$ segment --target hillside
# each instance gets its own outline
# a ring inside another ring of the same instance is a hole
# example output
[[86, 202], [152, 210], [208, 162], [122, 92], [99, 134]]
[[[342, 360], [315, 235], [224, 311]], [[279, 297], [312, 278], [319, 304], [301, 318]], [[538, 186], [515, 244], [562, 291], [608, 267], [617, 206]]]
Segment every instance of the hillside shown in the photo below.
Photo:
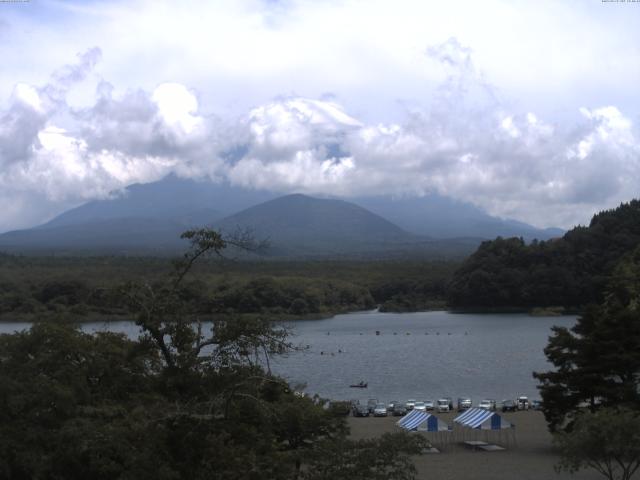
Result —
[[75, 225], [108, 219], [141, 218], [164, 220], [185, 224], [209, 224], [213, 221], [274, 197], [276, 195], [263, 191], [249, 190], [233, 187], [225, 183], [198, 182], [193, 180], [183, 179], [171, 175], [160, 181], [147, 184], [132, 184], [121, 192], [115, 192], [111, 198], [93, 201], [67, 211], [38, 228], [51, 228], [66, 225]]
[[417, 197], [400, 197], [382, 196], [354, 198], [353, 202], [391, 221], [409, 232], [441, 239], [460, 237], [469, 237], [491, 239], [498, 237], [522, 237], [526, 240], [545, 240], [563, 235], [565, 231], [555, 228], [539, 229], [525, 223], [491, 216], [473, 205], [442, 196], [432, 194], [427, 196]]
[[592, 219], [588, 227], [579, 226], [569, 231], [561, 239], [525, 244], [522, 240], [514, 238], [483, 242], [476, 252], [467, 259], [456, 273], [449, 287], [449, 303], [455, 308], [490, 308], [563, 306], [569, 308], [579, 308], [591, 303], [600, 302], [608, 277], [622, 257], [640, 244], [640, 200], [633, 200], [614, 209], [597, 213]]
[[268, 239], [270, 246], [269, 253], [277, 255], [297, 255], [338, 254], [394, 248], [401, 248], [424, 240], [403, 230], [389, 221], [354, 204], [340, 200], [328, 199], [320, 199], [298, 194], [294, 194], [281, 197], [244, 210], [215, 223], [214, 226], [228, 232], [238, 229], [251, 229], [258, 239]]
[[128, 217], [124, 218], [90, 220], [81, 223], [61, 225], [9, 232], [0, 236], [0, 249], [10, 252], [54, 254], [164, 254], [171, 253], [184, 249], [187, 244], [178, 238], [188, 227], [183, 223], [162, 219]]
[[350, 202], [338, 199], [315, 199], [293, 195], [271, 203], [276, 197], [275, 193], [234, 186], [224, 182], [196, 181], [169, 176], [162, 180], [147, 184], [134, 184], [106, 199], [93, 201], [67, 211], [46, 223], [33, 228], [0, 234], [0, 250], [14, 253], [39, 254], [87, 254], [98, 253], [127, 254], [172, 254], [182, 250], [184, 244], [178, 238], [180, 232], [196, 226], [213, 225], [230, 230], [240, 226], [252, 229], [262, 238], [270, 238], [272, 245], [270, 256], [318, 257], [385, 257], [457, 258], [472, 253], [482, 240], [500, 235], [542, 239], [560, 235], [558, 230], [540, 230], [526, 224], [492, 217], [473, 206], [435, 195], [416, 198], [394, 198], [386, 196], [362, 197]]

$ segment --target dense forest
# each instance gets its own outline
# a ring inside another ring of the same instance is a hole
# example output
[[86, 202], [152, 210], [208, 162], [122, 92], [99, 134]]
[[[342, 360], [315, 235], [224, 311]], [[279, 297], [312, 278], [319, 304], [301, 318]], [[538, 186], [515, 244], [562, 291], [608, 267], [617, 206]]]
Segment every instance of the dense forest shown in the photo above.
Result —
[[[565, 311], [583, 310], [586, 305], [600, 302], [609, 275], [622, 257], [640, 243], [640, 201], [634, 200], [615, 209], [595, 214], [588, 227], [578, 226], [557, 239], [527, 243], [521, 238], [498, 239], [485, 242], [461, 264], [455, 261], [384, 260], [376, 261], [272, 261], [207, 259], [195, 266], [190, 278], [181, 285], [181, 295], [191, 312], [204, 317], [214, 315], [267, 315], [283, 319], [323, 317], [339, 313], [379, 307], [381, 311], [403, 312], [449, 307], [455, 309], [518, 310], [559, 306]], [[127, 316], [119, 292], [124, 278], [153, 285], [156, 279], [170, 271], [171, 265], [165, 258], [114, 256], [90, 257], [30, 257], [0, 254], [0, 320], [24, 320], [33, 321], [63, 317], [83, 321]]]
[[[446, 286], [458, 264], [453, 262], [419, 262], [395, 261], [363, 262], [311, 261], [307, 262], [235, 261], [219, 259], [207, 259], [196, 265], [190, 278], [181, 285], [181, 294], [191, 312], [204, 316], [224, 314], [265, 314], [285, 318], [316, 317], [351, 311], [372, 309], [378, 306], [384, 311], [411, 311], [444, 307], [446, 295]], [[153, 285], [156, 279], [170, 272], [170, 265], [166, 259], [147, 257], [30, 257], [0, 255], [0, 320], [39, 320], [65, 317], [81, 321], [123, 316], [128, 313], [118, 293], [125, 278]]]
[[521, 239], [516, 238], [504, 239], [500, 237], [493, 241], [484, 242], [463, 264], [455, 273], [448, 290], [448, 304], [454, 308], [477, 308], [498, 309], [561, 306], [567, 309], [581, 309], [588, 304], [600, 302], [609, 276], [622, 257], [640, 244], [640, 201], [634, 200], [617, 208], [594, 215], [588, 227], [579, 226], [569, 231], [561, 238], [527, 244]]
[[132, 479], [174, 480], [185, 479], [271, 479], [294, 480], [381, 479], [411, 480], [417, 471], [410, 458], [428, 446], [425, 439], [400, 433], [359, 441], [349, 439], [344, 406], [295, 392], [284, 380], [270, 373], [268, 358], [293, 350], [285, 331], [263, 318], [215, 316], [210, 329], [203, 326], [182, 289], [195, 260], [208, 252], [218, 252], [225, 248], [216, 232], [202, 230], [194, 234], [191, 250], [151, 284], [132, 279], [118, 291], [128, 314], [143, 331], [137, 341], [109, 331], [88, 335], [69, 323], [41, 322], [26, 331], [0, 337], [0, 479]]

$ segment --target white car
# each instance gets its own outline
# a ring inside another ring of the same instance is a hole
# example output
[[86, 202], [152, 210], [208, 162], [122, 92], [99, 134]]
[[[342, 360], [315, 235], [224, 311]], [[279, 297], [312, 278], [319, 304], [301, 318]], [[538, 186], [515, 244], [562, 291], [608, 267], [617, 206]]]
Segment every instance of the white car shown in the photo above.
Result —
[[427, 411], [431, 411], [434, 410], [434, 404], [433, 400], [426, 400], [424, 401], [425, 405]]
[[409, 399], [406, 403], [405, 405], [408, 411], [413, 409], [416, 402], [416, 400], [414, 399]]
[[414, 410], [426, 412], [426, 407], [425, 402], [420, 401], [416, 401], [414, 405]]
[[528, 410], [530, 405], [529, 400], [527, 396], [519, 396], [517, 400], [517, 406], [518, 410]]
[[444, 399], [439, 399], [437, 402], [437, 411], [442, 413], [443, 412], [449, 412], [451, 409], [451, 401], [446, 398], [442, 398]]
[[495, 411], [496, 409], [496, 401], [492, 399], [484, 399], [478, 404], [478, 408], [484, 409], [490, 411]]

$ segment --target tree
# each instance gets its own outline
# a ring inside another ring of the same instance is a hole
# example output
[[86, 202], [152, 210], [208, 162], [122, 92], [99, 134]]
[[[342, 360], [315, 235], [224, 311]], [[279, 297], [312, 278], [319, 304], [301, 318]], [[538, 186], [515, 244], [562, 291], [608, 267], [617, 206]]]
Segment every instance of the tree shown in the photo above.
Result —
[[[107, 479], [117, 477], [116, 473], [130, 472], [131, 478], [170, 478], [160, 472], [170, 471], [162, 445], [165, 434], [156, 419], [161, 418], [170, 406], [155, 390], [156, 380], [161, 368], [160, 359], [154, 350], [114, 333], [84, 334], [70, 324], [37, 323], [28, 331], [0, 337], [0, 477], [13, 479], [54, 478], [80, 479], [85, 478]], [[150, 463], [156, 466], [152, 471], [148, 468]]]
[[584, 468], [592, 468], [610, 480], [629, 480], [640, 467], [640, 414], [636, 411], [605, 408], [594, 413], [585, 411], [576, 418], [571, 432], [564, 432], [556, 434], [555, 441], [561, 452], [561, 459], [558, 469], [568, 471], [572, 473]]
[[543, 410], [552, 431], [570, 428], [573, 420], [582, 406], [587, 406], [592, 412], [601, 406], [624, 406], [640, 410], [640, 246], [617, 267], [610, 281], [608, 291], [602, 304], [588, 309], [571, 329], [556, 327], [545, 351], [548, 359], [557, 368], [551, 371], [533, 374], [541, 383], [539, 389], [543, 398]]
[[416, 469], [409, 456], [420, 454], [427, 445], [426, 439], [420, 435], [413, 435], [406, 433], [386, 434], [377, 439], [369, 439], [354, 441], [342, 439], [324, 442], [317, 448], [303, 477], [306, 480], [386, 480], [390, 479], [401, 480], [410, 480], [415, 478]]
[[604, 211], [594, 215], [588, 227], [578, 226], [569, 231], [561, 238], [525, 245], [522, 239], [512, 238], [483, 242], [475, 252], [467, 258], [455, 273], [449, 287], [448, 297], [451, 306], [466, 308], [535, 307], [562, 306], [570, 308], [582, 308], [591, 303], [603, 302], [607, 279], [621, 259], [640, 244], [640, 200], [633, 200], [612, 210]]
[[[269, 356], [288, 351], [287, 332], [258, 317], [214, 318], [210, 330], [184, 306], [194, 295], [183, 293], [183, 282], [197, 260], [207, 254], [220, 254], [230, 245], [246, 248], [248, 238], [226, 239], [212, 230], [194, 230], [183, 235], [192, 245], [168, 279], [157, 279], [152, 283], [129, 283], [120, 290], [143, 332], [137, 341], [112, 333], [85, 334], [69, 323], [37, 323], [28, 331], [0, 337], [0, 479], [25, 480], [34, 478], [95, 479], [213, 480], [299, 479], [316, 466], [326, 465], [343, 449], [354, 457], [382, 458], [371, 472], [386, 472], [386, 478], [401, 480], [412, 478], [413, 469], [405, 453], [416, 450], [406, 440], [398, 448], [386, 441], [349, 442], [344, 418], [335, 416], [317, 400], [298, 397], [284, 380], [272, 374], [269, 367]], [[349, 479], [351, 470], [343, 469], [331, 478]]]

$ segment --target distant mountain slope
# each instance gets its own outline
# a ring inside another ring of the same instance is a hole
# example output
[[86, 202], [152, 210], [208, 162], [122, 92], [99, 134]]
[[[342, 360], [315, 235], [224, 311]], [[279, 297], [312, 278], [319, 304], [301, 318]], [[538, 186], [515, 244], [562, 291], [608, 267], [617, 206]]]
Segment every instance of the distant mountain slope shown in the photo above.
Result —
[[271, 245], [271, 251], [276, 254], [295, 254], [306, 255], [381, 250], [417, 243], [424, 239], [407, 232], [385, 219], [355, 204], [340, 200], [315, 198], [299, 194], [294, 194], [281, 197], [244, 210], [215, 223], [215, 226], [229, 232], [239, 228], [250, 228], [257, 238], [268, 238]]
[[[409, 233], [383, 218], [355, 204], [336, 199], [320, 199], [294, 194], [265, 202], [209, 224], [228, 233], [232, 233], [239, 229], [250, 229], [258, 240], [268, 240], [271, 246], [265, 253], [272, 257], [318, 258], [387, 258], [408, 257], [448, 258], [468, 255], [479, 243], [481, 239], [467, 238], [436, 241]], [[191, 226], [199, 226], [197, 212], [191, 217], [183, 217], [180, 221], [163, 218], [145, 218], [141, 217], [107, 218], [83, 221], [77, 217], [71, 222], [53, 222], [35, 229], [10, 232], [0, 236], [0, 249], [11, 252], [34, 253], [70, 253], [157, 254], [176, 253], [184, 249], [186, 243], [179, 239], [179, 234]]]
[[101, 219], [80, 223], [8, 232], [0, 236], [0, 249], [11, 252], [32, 253], [82, 253], [139, 254], [170, 253], [184, 248], [186, 244], [178, 237], [186, 229], [185, 225], [167, 220], [130, 217], [131, 218]]
[[147, 184], [134, 184], [109, 199], [93, 201], [63, 213], [49, 222], [34, 228], [0, 235], [0, 250], [15, 252], [93, 250], [119, 252], [148, 248], [148, 253], [182, 248], [183, 243], [176, 240], [177, 234], [193, 226], [214, 225], [230, 229], [239, 225], [252, 228], [262, 236], [272, 238], [274, 255], [355, 255], [383, 252], [387, 255], [409, 255], [458, 256], [470, 253], [482, 240], [500, 235], [542, 239], [561, 234], [559, 230], [539, 230], [523, 223], [495, 218], [470, 205], [434, 195], [421, 198], [394, 198], [383, 196], [358, 198], [354, 203], [341, 200], [315, 199], [298, 195], [286, 196], [271, 204], [276, 195], [271, 192], [252, 190], [221, 183], [180, 179], [174, 175], [160, 181]]
[[[271, 192], [253, 190], [232, 186], [225, 182], [215, 183], [182, 179], [172, 175], [160, 181], [147, 184], [133, 184], [111, 199], [93, 201], [63, 213], [39, 228], [45, 228], [113, 218], [142, 218], [165, 219], [181, 223], [209, 223], [279, 196]], [[564, 232], [559, 229], [538, 229], [521, 222], [492, 217], [473, 205], [437, 195], [429, 195], [422, 197], [402, 197], [380, 196], [358, 197], [349, 200], [395, 224], [407, 232], [437, 238], [468, 237], [491, 239], [498, 236], [546, 239], [561, 236]]]
[[484, 307], [488, 308], [565, 306], [575, 308], [602, 301], [608, 277], [614, 268], [623, 257], [640, 245], [640, 200], [634, 200], [615, 209], [600, 212], [593, 217], [588, 227], [579, 226], [569, 231], [561, 238], [527, 245], [518, 239], [499, 239], [483, 243], [474, 254], [469, 257], [455, 274], [449, 288], [450, 303], [455, 307]]
[[539, 229], [527, 224], [513, 220], [505, 220], [489, 215], [473, 205], [437, 195], [428, 195], [423, 197], [406, 197], [396, 198], [389, 196], [364, 197], [354, 198], [353, 202], [393, 222], [407, 231], [436, 238], [473, 237], [492, 239], [498, 236], [507, 237], [522, 237], [526, 240], [531, 240], [535, 238], [542, 240], [562, 236], [565, 231], [555, 228]]
[[147, 184], [135, 184], [128, 187], [121, 193], [110, 199], [92, 201], [63, 213], [39, 228], [48, 228], [107, 219], [132, 218], [168, 219], [180, 223], [194, 223], [209, 224], [213, 221], [248, 207], [275, 197], [275, 194], [263, 191], [249, 190], [231, 186], [225, 183], [200, 182], [176, 177], [172, 175], [160, 181]]

